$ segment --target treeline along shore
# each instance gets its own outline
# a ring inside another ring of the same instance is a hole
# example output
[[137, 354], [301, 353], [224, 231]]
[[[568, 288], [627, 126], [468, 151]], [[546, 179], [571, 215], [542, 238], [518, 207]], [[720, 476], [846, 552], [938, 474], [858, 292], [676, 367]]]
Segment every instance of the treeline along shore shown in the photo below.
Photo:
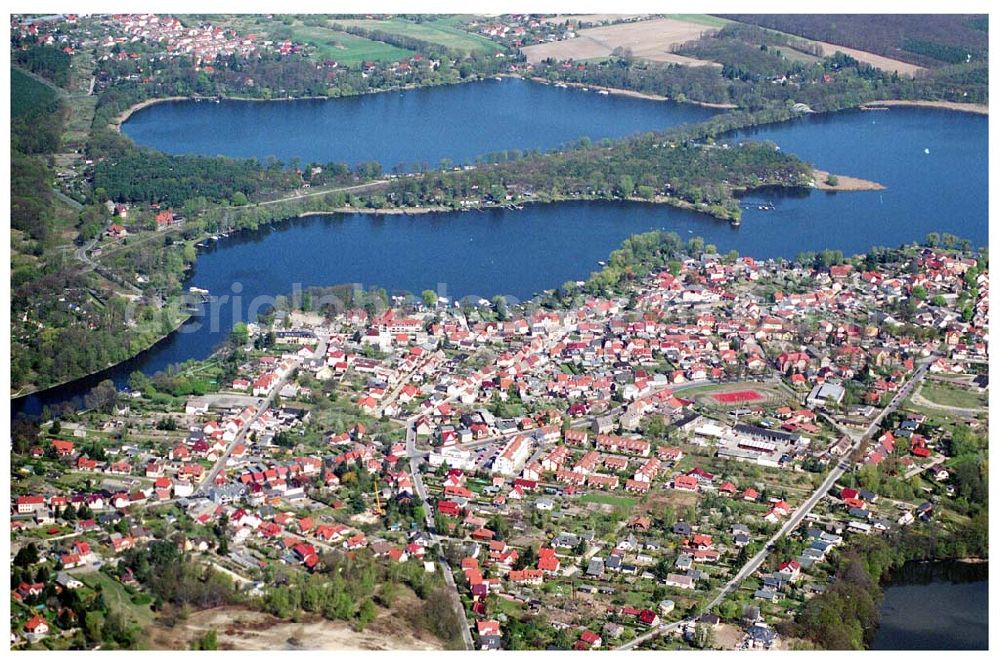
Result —
[[[155, 44], [132, 44], [112, 50], [115, 57], [91, 61], [75, 53], [98, 100], [89, 110], [79, 102], [53, 101], [66, 112], [27, 114], [19, 102], [12, 173], [13, 226], [19, 233], [13, 270], [15, 320], [11, 389], [17, 393], [78, 378], [146, 348], [116, 315], [101, 323], [68, 317], [52, 304], [69, 289], [82, 293], [113, 288], [82, 272], [77, 262], [56, 259], [54, 227], [66, 230], [79, 243], [95, 241], [105, 255], [89, 257], [125, 277], [144, 274], [143, 294], [176, 297], [182, 289], [182, 272], [198, 239], [224, 228], [252, 225], [313, 210], [462, 209], [581, 199], [636, 199], [688, 208], [728, 221], [740, 220], [739, 192], [763, 186], [834, 188], [844, 190], [872, 187], [841, 177], [837, 186], [816, 179], [811, 165], [754, 141], [722, 146], [728, 133], [750, 127], [788, 121], [808, 111], [827, 112], [896, 100], [966, 110], [965, 100], [986, 106], [985, 63], [952, 64], [914, 79], [878, 70], [838, 52], [805, 65], [780, 53], [788, 44], [745, 28], [724, 28], [680, 50], [702, 53], [723, 67], [691, 67], [643, 61], [623, 52], [599, 63], [542, 62], [530, 67], [519, 50], [498, 44], [496, 52], [459, 53], [426, 43], [406, 42], [427, 57], [405, 69], [386, 63], [341, 67], [334, 75], [307, 53], [233, 56], [210, 72], [197, 70], [189, 56], [163, 57]], [[470, 169], [419, 172], [388, 179], [379, 163], [305, 165], [302, 169], [276, 162], [166, 154], [138, 146], [120, 133], [121, 124], [135, 111], [160, 101], [227, 98], [249, 100], [328, 98], [462, 82], [509, 75], [712, 106], [724, 111], [705, 122], [596, 144], [585, 140], [550, 153], [512, 151], [486, 156]], [[55, 171], [42, 157], [58, 152], [62, 125], [68, 116], [89, 127], [79, 141], [85, 177], [69, 191], [83, 208], [69, 211], [50, 193]], [[60, 86], [73, 85], [69, 55], [21, 35], [11, 39], [22, 66]], [[129, 247], [120, 247], [102, 236], [113, 222], [106, 203], [131, 206]], [[331, 198], [311, 196], [309, 208], [280, 202], [306, 186], [331, 189]], [[160, 233], [150, 206], [176, 211], [184, 221]], [[81, 29], [117, 30], [96, 17], [79, 22]], [[170, 243], [144, 243], [143, 236], [150, 235]], [[145, 305], [142, 317], [158, 316], [151, 305]], [[368, 184], [371, 190], [351, 192], [349, 188]], [[35, 252], [42, 261], [26, 259]]]

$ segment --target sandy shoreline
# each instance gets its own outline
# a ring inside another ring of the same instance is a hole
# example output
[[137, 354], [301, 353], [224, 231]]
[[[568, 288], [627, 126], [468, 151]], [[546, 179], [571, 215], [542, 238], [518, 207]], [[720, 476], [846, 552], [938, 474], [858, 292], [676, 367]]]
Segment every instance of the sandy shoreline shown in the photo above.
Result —
[[833, 185], [827, 184], [826, 179], [831, 173], [818, 169], [814, 169], [815, 188], [822, 191], [878, 191], [887, 189], [884, 185], [876, 182], [850, 176], [838, 175], [834, 174], [838, 181], [838, 185]]
[[882, 106], [889, 107], [895, 106], [904, 107], [914, 107], [937, 108], [955, 111], [972, 113], [984, 115], [988, 115], [988, 105], [984, 104], [943, 101], [919, 100], [878, 100], [876, 101], [867, 102], [861, 106], [861, 108]]
[[[111, 125], [116, 131], [121, 132], [121, 126], [135, 113], [152, 105], [168, 102], [224, 99], [228, 101], [271, 102], [302, 100], [328, 100], [337, 98], [326, 96], [288, 97], [265, 99], [229, 96], [214, 97], [182, 96], [173, 96], [143, 100], [133, 105], [115, 117]], [[892, 106], [937, 108], [955, 111], [988, 115], [988, 105], [982, 104], [924, 100], [877, 100], [862, 104], [860, 108], [877, 106], [892, 107]], [[558, 82], [567, 86], [577, 88], [588, 88], [595, 91], [605, 91], [611, 94], [655, 101], [677, 101], [665, 96], [631, 90], [572, 82]], [[682, 103], [723, 110], [731, 110], [739, 108], [736, 104], [715, 103], [686, 99]], [[512, 74], [502, 74], [503, 78], [526, 78], [537, 83], [548, 84], [555, 83], [539, 77], [523, 77]], [[360, 94], [376, 94], [390, 91], [374, 91]], [[419, 86], [405, 86], [399, 90], [415, 88]]]
[[[540, 77], [531, 77], [530, 80], [540, 83], [547, 84], [560, 83], [569, 87], [580, 88], [586, 88], [596, 91], [602, 90], [612, 94], [655, 101], [676, 101], [664, 96], [624, 89], [607, 87], [596, 85], [562, 81], [552, 82]], [[734, 109], [739, 107], [733, 104], [720, 104], [687, 99], [682, 102], [676, 102], [695, 105], [709, 108], [724, 109]]]

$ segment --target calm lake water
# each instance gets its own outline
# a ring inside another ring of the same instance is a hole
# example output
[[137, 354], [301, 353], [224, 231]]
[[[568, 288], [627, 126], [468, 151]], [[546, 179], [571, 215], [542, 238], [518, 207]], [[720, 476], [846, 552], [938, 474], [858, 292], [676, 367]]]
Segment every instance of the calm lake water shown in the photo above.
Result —
[[[950, 232], [979, 246], [987, 245], [987, 119], [981, 116], [930, 109], [895, 108], [888, 112], [845, 112], [742, 132], [727, 140], [772, 139], [783, 149], [833, 172], [875, 180], [888, 186], [886, 191], [830, 194], [819, 192], [761, 191], [748, 194], [742, 227], [736, 229], [706, 216], [663, 206], [620, 202], [572, 202], [553, 205], [530, 205], [519, 211], [490, 211], [409, 216], [328, 215], [296, 220], [222, 240], [200, 255], [189, 284], [209, 289], [214, 296], [239, 295], [244, 306], [235, 318], [245, 318], [247, 306], [256, 296], [287, 294], [295, 287], [353, 283], [415, 293], [444, 284], [449, 298], [503, 294], [521, 300], [571, 279], [584, 279], [628, 236], [652, 229], [675, 230], [683, 239], [698, 235], [724, 252], [733, 249], [759, 258], [794, 257], [800, 252], [829, 248], [855, 254], [876, 245], [894, 246], [924, 239], [929, 231]], [[268, 105], [194, 103], [154, 106], [147, 112], [202, 114], [262, 113], [281, 108], [267, 134], [294, 142], [302, 121], [291, 119], [286, 129], [281, 117], [293, 118], [300, 103], [309, 112], [344, 116], [337, 105], [372, 104], [384, 115], [364, 120], [384, 128], [412, 122], [411, 114], [423, 99], [429, 112], [414, 114], [423, 119], [443, 111], [437, 97], [473, 106], [472, 113], [450, 114], [457, 122], [482, 121], [481, 110], [507, 117], [525, 117], [525, 95], [538, 95], [538, 105], [531, 108], [531, 122], [563, 123], [563, 117], [587, 117], [566, 138], [587, 134], [596, 139], [610, 116], [597, 110], [610, 103], [651, 109], [635, 113], [671, 117], [678, 109], [657, 102], [584, 93], [511, 80], [405, 92], [397, 106], [375, 95], [327, 102], [293, 102]], [[38, 413], [42, 407], [81, 395], [106, 377], [122, 386], [135, 368], [152, 374], [182, 360], [205, 357], [223, 340], [235, 319], [230, 299], [220, 310], [216, 326], [174, 334], [143, 355], [101, 374], [13, 402], [13, 412]], [[398, 155], [402, 160], [438, 159], [435, 144], [417, 131]], [[544, 137], [528, 132], [491, 143], [494, 132], [485, 132], [489, 140], [464, 156], [510, 147], [527, 147]], [[188, 120], [161, 117], [163, 133], [187, 134]], [[571, 114], [567, 102], [556, 103], [551, 96], [575, 95]], [[476, 140], [484, 139], [475, 122], [468, 129]], [[774, 202], [775, 210], [757, 210], [762, 202]], [[210, 153], [216, 148], [195, 146], [197, 152]], [[321, 159], [355, 159], [349, 156], [326, 156]], [[356, 159], [384, 157], [371, 152]], [[233, 137], [230, 147], [239, 147], [241, 139]], [[699, 114], [705, 109], [683, 107]]]
[[665, 103], [571, 88], [558, 88], [519, 79], [487, 80], [465, 84], [363, 95], [332, 100], [296, 100], [269, 102], [223, 101], [219, 103], [186, 101], [160, 103], [138, 111], [123, 126], [124, 133], [138, 143], [166, 152], [265, 158], [273, 156], [285, 162], [296, 157], [307, 163], [379, 161], [387, 172], [398, 164], [425, 162], [436, 168], [442, 159], [468, 163], [489, 152], [511, 149], [553, 149], [588, 135], [593, 141], [702, 121], [719, 111], [689, 104]]
[[988, 650], [988, 586], [986, 564], [958, 565], [965, 571], [943, 570], [957, 565], [944, 562], [938, 564], [917, 564], [924, 579], [886, 587], [881, 608], [881, 621], [879, 630], [871, 646], [871, 650]]

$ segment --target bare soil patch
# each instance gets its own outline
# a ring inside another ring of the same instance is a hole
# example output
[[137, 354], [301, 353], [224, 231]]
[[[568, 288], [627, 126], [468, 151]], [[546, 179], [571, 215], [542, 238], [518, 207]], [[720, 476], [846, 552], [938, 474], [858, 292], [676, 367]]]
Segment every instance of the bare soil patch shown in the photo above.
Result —
[[736, 625], [721, 623], [714, 627], [714, 637], [715, 647], [722, 650], [732, 650], [736, 648], [740, 642], [744, 632]]
[[673, 48], [688, 41], [696, 39], [713, 29], [701, 24], [669, 18], [632, 22], [582, 30], [572, 39], [530, 46], [522, 49], [530, 63], [537, 63], [550, 57], [559, 60], [572, 58], [577, 60], [608, 57], [616, 47], [629, 48], [635, 57], [660, 62], [668, 62], [696, 66], [716, 66], [716, 63], [671, 53]]
[[823, 47], [825, 56], [830, 56], [839, 51], [863, 63], [888, 72], [896, 71], [901, 75], [912, 76], [926, 69], [924, 67], [864, 51], [817, 40], [808, 40]]
[[837, 175], [837, 185], [832, 185], [827, 183], [827, 178], [830, 174], [826, 171], [816, 170], [814, 172], [815, 187], [820, 190], [827, 191], [875, 191], [887, 189], [884, 185], [876, 182], [849, 176]]
[[919, 100], [880, 100], [868, 103], [866, 106], [908, 106], [917, 107], [940, 108], [949, 110], [974, 113], [988, 115], [988, 104], [966, 103], [943, 101]]
[[406, 603], [401, 598], [393, 610], [382, 610], [378, 618], [363, 631], [356, 632], [349, 623], [308, 616], [300, 622], [284, 621], [262, 612], [236, 607], [226, 607], [196, 612], [172, 627], [151, 626], [148, 632], [150, 647], [156, 649], [181, 650], [189, 648], [191, 642], [209, 630], [216, 630], [220, 649], [231, 650], [439, 650], [445, 647], [435, 636], [416, 630], [403, 616]]
[[651, 494], [641, 503], [637, 505], [633, 511], [633, 514], [654, 513], [659, 512], [664, 506], [671, 506], [677, 510], [697, 505], [698, 497], [697, 493], [669, 490], [662, 493]]

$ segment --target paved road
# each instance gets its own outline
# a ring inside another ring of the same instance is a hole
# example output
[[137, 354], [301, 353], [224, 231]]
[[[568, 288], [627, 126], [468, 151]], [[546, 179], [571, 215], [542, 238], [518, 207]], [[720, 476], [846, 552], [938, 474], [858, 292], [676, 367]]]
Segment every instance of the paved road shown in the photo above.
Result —
[[58, 189], [53, 187], [51, 191], [52, 191], [54, 195], [66, 204], [73, 208], [80, 211], [83, 207], [81, 203], [71, 198]]
[[94, 261], [89, 256], [88, 252], [93, 248], [97, 241], [96, 239], [92, 239], [74, 251], [74, 258], [86, 265], [88, 270], [91, 270], [97, 267]]
[[282, 198], [265, 201], [258, 203], [251, 203], [244, 206], [234, 206], [235, 210], [241, 207], [247, 208], [267, 206], [275, 204], [334, 193], [352, 192], [380, 188], [390, 182], [387, 180], [378, 180], [351, 186], [322, 189], [305, 193], [296, 190], [296, 193]]
[[904, 480], [908, 480], [914, 476], [919, 474], [929, 469], [937, 464], [943, 463], [946, 459], [944, 455], [936, 454], [929, 461], [922, 465], [915, 465], [914, 468], [906, 472], [903, 477]]
[[475, 649], [464, 607], [461, 602], [450, 564], [445, 558], [440, 539], [434, 527], [433, 511], [427, 500], [427, 493], [419, 467], [419, 461], [423, 456], [416, 448], [416, 438], [415, 423], [421, 413], [407, 421], [406, 428], [406, 439], [407, 453], [409, 457], [410, 471], [417, 496], [424, 507], [427, 530], [433, 543], [437, 545], [440, 553], [438, 564], [441, 568], [448, 588], [451, 593], [453, 608], [459, 618], [466, 651]]
[[[926, 373], [929, 366], [937, 357], [932, 356], [924, 361], [910, 379], [903, 385], [890, 402], [870, 424], [863, 434], [846, 430], [827, 417], [839, 430], [849, 436], [854, 443], [850, 449], [841, 457], [822, 483], [808, 499], [796, 509], [788, 520], [767, 542], [760, 552], [744, 565], [742, 569], [721, 588], [719, 592], [701, 611], [708, 612], [722, 601], [724, 597], [739, 587], [744, 580], [756, 572], [766, 559], [776, 541], [794, 531], [803, 519], [830, 490], [839, 479], [850, 467], [849, 461], [852, 454], [877, 431], [884, 418], [899, 407]], [[662, 625], [618, 647], [619, 650], [630, 650], [647, 641], [676, 629], [682, 622], [678, 621], [668, 624]]]
[[[228, 462], [234, 448], [244, 441], [251, 425], [256, 422], [259, 418], [268, 408], [288, 379], [302, 361], [296, 359], [296, 365], [290, 369], [284, 378], [278, 381], [265, 398], [255, 413], [241, 428], [222, 456], [218, 460], [196, 489], [194, 496], [204, 495], [212, 485], [215, 479]], [[319, 345], [316, 351], [320, 351]]]

